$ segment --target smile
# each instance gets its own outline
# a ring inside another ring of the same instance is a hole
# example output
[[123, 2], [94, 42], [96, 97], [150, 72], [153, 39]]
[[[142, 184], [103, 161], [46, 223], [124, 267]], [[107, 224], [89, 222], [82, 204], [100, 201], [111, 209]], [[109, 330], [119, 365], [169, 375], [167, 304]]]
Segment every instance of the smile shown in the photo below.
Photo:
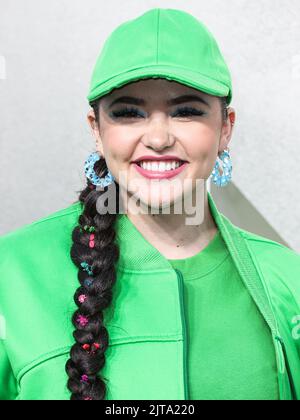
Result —
[[144, 169], [149, 171], [162, 172], [173, 170], [177, 169], [183, 162], [179, 161], [140, 161], [142, 162], [138, 162], [138, 165]]
[[151, 178], [162, 179], [174, 177], [183, 171], [187, 165], [187, 162], [177, 161], [169, 161], [165, 162], [161, 161], [157, 162], [157, 161], [145, 161], [137, 163], [133, 163], [133, 165], [138, 172], [142, 175], [147, 178]]

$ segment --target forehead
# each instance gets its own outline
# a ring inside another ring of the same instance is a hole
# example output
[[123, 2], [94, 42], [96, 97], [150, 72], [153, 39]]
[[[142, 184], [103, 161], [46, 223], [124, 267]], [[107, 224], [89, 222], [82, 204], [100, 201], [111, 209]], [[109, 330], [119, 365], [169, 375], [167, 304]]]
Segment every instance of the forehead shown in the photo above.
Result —
[[131, 96], [142, 97], [146, 100], [164, 100], [181, 95], [189, 94], [192, 95], [197, 95], [203, 98], [208, 100], [211, 96], [199, 90], [183, 84], [176, 81], [170, 80], [163, 78], [150, 78], [146, 79], [141, 79], [137, 81], [131, 82], [112, 91], [107, 95], [103, 97], [103, 101], [110, 101], [122, 95]]

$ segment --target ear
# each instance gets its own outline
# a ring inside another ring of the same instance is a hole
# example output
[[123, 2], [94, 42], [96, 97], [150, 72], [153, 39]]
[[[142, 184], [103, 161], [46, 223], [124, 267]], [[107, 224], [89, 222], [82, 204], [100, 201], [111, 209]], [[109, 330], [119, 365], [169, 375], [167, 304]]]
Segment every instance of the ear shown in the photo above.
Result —
[[233, 128], [235, 123], [236, 117], [236, 113], [233, 107], [228, 107], [228, 115], [227, 119], [223, 124], [221, 133], [221, 137], [219, 147], [219, 153], [223, 152], [226, 148], [227, 148], [232, 136], [233, 132]]
[[96, 148], [97, 152], [99, 152], [100, 155], [103, 156], [103, 147], [101, 138], [100, 133], [100, 127], [97, 122], [96, 119], [95, 114], [93, 109], [88, 112], [87, 117], [88, 123], [91, 128], [93, 136], [95, 140], [96, 144]]

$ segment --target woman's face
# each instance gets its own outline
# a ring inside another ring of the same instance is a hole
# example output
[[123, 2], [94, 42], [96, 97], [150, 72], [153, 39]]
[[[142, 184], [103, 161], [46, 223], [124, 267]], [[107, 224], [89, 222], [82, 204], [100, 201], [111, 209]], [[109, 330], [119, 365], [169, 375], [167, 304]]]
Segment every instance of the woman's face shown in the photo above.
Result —
[[[183, 194], [190, 194], [196, 186], [196, 180], [203, 184], [212, 172], [218, 153], [223, 151], [227, 146], [230, 140], [232, 128], [229, 118], [224, 122], [222, 118], [222, 112], [220, 99], [179, 83], [165, 79], [152, 78], [131, 83], [113, 91], [101, 99], [99, 111], [100, 117], [100, 126], [96, 124], [93, 110], [88, 113], [88, 120], [92, 128], [96, 141], [97, 150], [101, 156], [105, 157], [108, 168], [127, 197], [135, 195], [135, 199], [149, 208], [150, 204], [156, 208], [170, 206], [183, 198]], [[162, 157], [167, 155], [172, 156], [172, 160], [186, 161], [185, 165], [177, 171], [175, 176], [167, 177], [172, 172], [172, 167], [160, 165], [159, 175], [155, 176], [158, 168], [146, 166], [144, 173], [134, 162], [144, 156], [155, 157]], [[235, 118], [233, 108], [228, 108], [231, 118]], [[199, 98], [186, 98], [191, 95]]]

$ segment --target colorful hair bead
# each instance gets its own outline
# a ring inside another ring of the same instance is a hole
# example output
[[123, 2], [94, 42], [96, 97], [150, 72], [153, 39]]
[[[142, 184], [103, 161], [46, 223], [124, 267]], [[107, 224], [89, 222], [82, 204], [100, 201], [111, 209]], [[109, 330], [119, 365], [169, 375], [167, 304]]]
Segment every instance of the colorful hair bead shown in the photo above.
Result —
[[83, 262], [80, 264], [84, 271], [88, 272], [89, 275], [92, 275], [93, 273], [91, 267], [92, 266], [90, 266], [85, 262]]
[[87, 297], [87, 296], [83, 294], [78, 297], [78, 301], [82, 304], [86, 301]]
[[82, 349], [86, 351], [89, 351], [91, 346], [89, 345], [91, 344], [84, 344], [83, 346], [82, 344]]
[[96, 230], [94, 226], [91, 226], [85, 225], [84, 228], [85, 231], [94, 232], [96, 231], [94, 230]]
[[92, 285], [93, 281], [93, 279], [89, 277], [85, 279], [84, 282], [84, 286], [86, 287], [90, 287]]
[[100, 348], [100, 344], [98, 343], [94, 343], [91, 345], [87, 343], [81, 346], [83, 350], [84, 350], [90, 354], [90, 353], [95, 354], [99, 349]]
[[76, 321], [80, 326], [85, 327], [89, 322], [87, 317], [82, 315], [79, 315], [76, 320]]
[[94, 248], [95, 246], [95, 241], [94, 243], [95, 235], [96, 234], [90, 234], [89, 242], [89, 246], [90, 248]]
[[84, 400], [93, 400], [93, 398], [89, 397], [85, 397]]
[[98, 343], [93, 343], [92, 346], [92, 351], [95, 352], [98, 350], [99, 350], [100, 346], [100, 344]]
[[89, 380], [88, 376], [85, 374], [81, 376], [80, 382], [85, 383], [87, 383]]

